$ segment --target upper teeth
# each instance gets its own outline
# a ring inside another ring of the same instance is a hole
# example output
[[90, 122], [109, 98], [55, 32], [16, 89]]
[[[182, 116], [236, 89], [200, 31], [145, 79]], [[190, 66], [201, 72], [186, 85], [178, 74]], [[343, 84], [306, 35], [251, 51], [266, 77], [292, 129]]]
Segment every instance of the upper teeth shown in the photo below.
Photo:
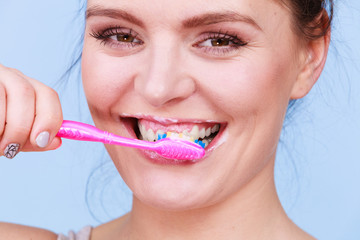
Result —
[[[215, 126], [206, 128], [199, 129], [199, 126], [195, 125], [193, 127], [191, 131], [185, 130], [183, 132], [179, 133], [173, 133], [172, 136], [177, 135], [177, 136], [181, 135], [185, 139], [192, 139], [196, 140], [196, 139], [208, 137], [213, 133], [219, 131], [220, 126], [221, 125], [217, 124]], [[158, 140], [158, 136], [161, 136], [166, 133], [162, 130], [159, 130], [155, 132], [151, 129], [146, 129], [144, 125], [138, 123], [138, 127], [142, 136], [143, 140], [150, 141], [154, 141]]]
[[214, 133], [218, 131], [219, 131], [220, 126], [221, 125], [217, 124], [212, 128], [211, 132]]

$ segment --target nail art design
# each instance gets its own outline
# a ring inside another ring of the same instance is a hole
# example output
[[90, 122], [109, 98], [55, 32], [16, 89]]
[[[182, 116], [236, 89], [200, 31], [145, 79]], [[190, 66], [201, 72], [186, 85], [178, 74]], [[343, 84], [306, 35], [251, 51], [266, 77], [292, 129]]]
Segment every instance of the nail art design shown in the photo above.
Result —
[[19, 151], [20, 145], [16, 143], [12, 143], [10, 144], [9, 144], [6, 148], [4, 152], [4, 156], [10, 159], [14, 158], [18, 153]]

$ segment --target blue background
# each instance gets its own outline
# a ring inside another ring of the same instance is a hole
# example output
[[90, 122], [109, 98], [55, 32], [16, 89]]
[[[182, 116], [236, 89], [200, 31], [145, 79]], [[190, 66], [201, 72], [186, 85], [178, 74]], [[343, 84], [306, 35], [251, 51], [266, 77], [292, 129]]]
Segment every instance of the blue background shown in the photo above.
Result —
[[[325, 70], [316, 86], [297, 108], [283, 133], [276, 168], [276, 180], [280, 197], [288, 214], [299, 226], [320, 239], [360, 239], [360, 83], [359, 79], [360, 59], [360, 2], [356, 0], [337, 1], [333, 30], [332, 44]], [[59, 232], [66, 232], [70, 229], [77, 230], [88, 224], [95, 226], [118, 216], [129, 210], [131, 206], [131, 194], [119, 177], [106, 154], [102, 145], [94, 143], [83, 143], [65, 140], [62, 148], [53, 152], [39, 153], [20, 153], [13, 161], [0, 157], [0, 220], [36, 226]], [[7, 66], [17, 68], [27, 75], [56, 88], [60, 93], [65, 119], [77, 120], [91, 123], [78, 74], [72, 74], [65, 87], [56, 83], [76, 55], [74, 49], [82, 31], [81, 15], [78, 11], [80, 5], [77, 0], [66, 0], [58, 1], [40, 0], [32, 1], [20, 0], [14, 1], [0, 0], [0, 62]], [[86, 186], [90, 178], [89, 186], [86, 192]], [[86, 194], [90, 200], [86, 202]]]

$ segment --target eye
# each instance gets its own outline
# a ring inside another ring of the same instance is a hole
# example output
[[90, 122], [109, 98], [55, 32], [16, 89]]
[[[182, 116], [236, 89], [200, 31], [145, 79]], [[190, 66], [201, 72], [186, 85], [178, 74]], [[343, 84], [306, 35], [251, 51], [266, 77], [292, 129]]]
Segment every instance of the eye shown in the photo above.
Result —
[[206, 53], [207, 53], [219, 56], [220, 54], [225, 55], [235, 51], [241, 47], [247, 45], [247, 42], [246, 42], [241, 39], [235, 34], [230, 34], [226, 32], [224, 33], [220, 31], [218, 32], [213, 32], [205, 33], [201, 36], [199, 41], [195, 44], [193, 46], [198, 48]]
[[215, 39], [209, 39], [205, 41], [204, 42], [199, 44], [199, 46], [207, 46], [218, 47], [222, 47], [231, 45], [231, 41], [228, 39], [221, 38], [217, 38]]
[[141, 43], [141, 41], [140, 40], [135, 37], [137, 36], [135, 36], [130, 33], [118, 33], [118, 34], [110, 36], [109, 38], [116, 41], [120, 42], [131, 43]]
[[125, 28], [118, 26], [117, 27], [113, 27], [100, 31], [93, 31], [90, 35], [98, 40], [102, 40], [100, 41], [105, 45], [107, 44], [111, 44], [111, 47], [135, 47], [135, 46], [143, 44], [142, 39], [138, 38], [138, 34], [131, 29]]
[[111, 37], [112, 39], [116, 38], [114, 39], [121, 42], [134, 42], [135, 38], [136, 37], [129, 35], [131, 34], [127, 34], [121, 35], [122, 34], [118, 34], [116, 35]]

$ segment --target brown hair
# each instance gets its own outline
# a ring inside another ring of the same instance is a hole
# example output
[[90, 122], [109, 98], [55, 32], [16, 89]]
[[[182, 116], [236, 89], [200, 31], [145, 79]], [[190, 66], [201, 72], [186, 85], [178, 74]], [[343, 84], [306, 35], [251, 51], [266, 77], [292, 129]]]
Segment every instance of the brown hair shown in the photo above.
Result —
[[[294, 22], [295, 32], [307, 40], [313, 40], [323, 36], [327, 34], [330, 29], [331, 24], [333, 15], [334, 0], [281, 0], [282, 3], [292, 11], [293, 17]], [[326, 9], [328, 6], [329, 14]]]

